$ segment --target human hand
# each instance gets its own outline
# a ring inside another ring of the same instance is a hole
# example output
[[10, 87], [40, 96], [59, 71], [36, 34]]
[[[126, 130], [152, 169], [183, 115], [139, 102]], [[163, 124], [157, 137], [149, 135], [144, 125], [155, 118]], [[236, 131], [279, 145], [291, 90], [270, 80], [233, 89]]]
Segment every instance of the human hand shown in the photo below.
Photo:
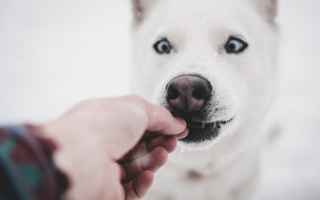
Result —
[[153, 105], [139, 97], [131, 96], [126, 97], [92, 100], [87, 101], [80, 104], [57, 120], [44, 125], [41, 127], [43, 131], [57, 141], [60, 146], [60, 152], [57, 157], [58, 165], [62, 167], [71, 177], [73, 186], [68, 195], [73, 199], [93, 199], [132, 200], [142, 197], [151, 185], [153, 180], [153, 173], [161, 166], [165, 163], [168, 153], [174, 150], [176, 143], [176, 137], [180, 134], [186, 131], [186, 122], [175, 119], [167, 110], [159, 106]]

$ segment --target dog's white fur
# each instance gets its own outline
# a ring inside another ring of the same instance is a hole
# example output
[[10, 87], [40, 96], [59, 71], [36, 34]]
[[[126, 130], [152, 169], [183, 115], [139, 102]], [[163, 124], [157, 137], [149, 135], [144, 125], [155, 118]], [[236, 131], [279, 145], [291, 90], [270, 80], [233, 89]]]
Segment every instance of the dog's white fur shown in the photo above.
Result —
[[[212, 141], [196, 144], [179, 144], [180, 150], [172, 156], [167, 166], [160, 173], [149, 199], [156, 200], [187, 200], [191, 199], [204, 200], [232, 200], [241, 199], [248, 200], [256, 185], [259, 169], [259, 157], [262, 145], [265, 139], [265, 135], [262, 129], [262, 122], [275, 95], [277, 71], [277, 30], [274, 20], [276, 13], [276, 0], [204, 0], [200, 1], [190, 0], [132, 0], [134, 17], [133, 36], [134, 67], [132, 84], [135, 92], [159, 104], [164, 101], [166, 84], [174, 77], [180, 74], [191, 73], [201, 74], [209, 80], [214, 88], [214, 96], [212, 104], [222, 111], [211, 114], [211, 121], [222, 120], [234, 117], [234, 121], [229, 125], [223, 128], [220, 135]], [[223, 47], [230, 34], [239, 36], [249, 43], [248, 49], [241, 54], [237, 55], [226, 54]], [[175, 50], [171, 55], [157, 55], [151, 46], [161, 37], [167, 37], [173, 43]]]

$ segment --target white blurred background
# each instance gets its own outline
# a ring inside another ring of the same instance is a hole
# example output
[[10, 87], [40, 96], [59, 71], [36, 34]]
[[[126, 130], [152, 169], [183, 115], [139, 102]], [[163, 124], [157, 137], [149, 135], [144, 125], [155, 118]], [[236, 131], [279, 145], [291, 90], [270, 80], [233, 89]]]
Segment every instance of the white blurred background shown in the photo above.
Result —
[[79, 100], [91, 97], [123, 94], [127, 92], [130, 43], [129, 38], [129, 5], [124, 1], [98, 0], [27, 0], [0, 0], [0, 89], [1, 93], [0, 106], [0, 121], [9, 122], [20, 120], [41, 120], [55, 116]]
[[[67, 108], [80, 100], [91, 97], [117, 95], [126, 94], [129, 90], [130, 44], [130, 18], [128, 1], [96, 0], [0, 0], [0, 123], [17, 123], [23, 121], [41, 121], [57, 116]], [[278, 140], [272, 144], [265, 156], [262, 189], [257, 199], [270, 200], [320, 200], [320, 131], [320, 96], [318, 86], [320, 82], [320, 1], [314, 0], [280, 0], [279, 22], [282, 32], [281, 55], [281, 86], [280, 97], [275, 107], [275, 118], [278, 122]]]

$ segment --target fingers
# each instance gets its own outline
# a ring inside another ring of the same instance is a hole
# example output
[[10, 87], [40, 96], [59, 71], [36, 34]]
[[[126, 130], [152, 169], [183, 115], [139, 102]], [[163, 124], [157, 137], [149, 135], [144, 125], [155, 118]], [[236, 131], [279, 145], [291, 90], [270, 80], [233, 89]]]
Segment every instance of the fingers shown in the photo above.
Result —
[[187, 128], [185, 120], [174, 118], [172, 115], [168, 110], [160, 106], [153, 105], [149, 105], [148, 110], [148, 118], [147, 131], [161, 133], [161, 134], [170, 135], [178, 135], [184, 132]]
[[145, 171], [150, 171], [154, 172], [158, 170], [159, 168], [165, 164], [168, 158], [168, 153], [165, 148], [161, 147], [157, 147], [148, 154], [144, 155], [144, 156], [139, 158], [124, 165], [123, 166], [125, 169], [125, 176], [123, 180], [123, 182], [128, 182], [133, 179], [138, 175], [144, 172]]
[[176, 138], [180, 140], [181, 139], [183, 139], [187, 137], [189, 133], [189, 131], [187, 128], [184, 132], [176, 136]]
[[145, 171], [138, 177], [134, 180], [129, 183], [125, 186], [126, 194], [126, 200], [136, 200], [141, 198], [144, 196], [151, 186], [153, 182], [154, 175], [153, 172], [149, 171]]
[[158, 137], [151, 141], [149, 145], [148, 143], [148, 149], [153, 149], [158, 146], [161, 146], [166, 149], [167, 152], [172, 153], [175, 149], [177, 145], [177, 141], [176, 137], [170, 136], [165, 136], [163, 137]]
[[125, 96], [127, 97], [116, 98], [108, 101], [105, 106], [109, 108], [108, 113], [115, 113], [116, 117], [107, 117], [113, 122], [109, 124], [112, 130], [105, 130], [113, 134], [109, 134], [108, 144], [109, 142], [109, 149], [112, 159], [119, 160], [133, 148], [137, 145], [141, 138], [147, 135], [152, 135], [148, 133], [155, 133], [159, 135], [178, 136], [187, 129], [186, 122], [182, 120], [174, 118], [170, 112], [163, 107], [150, 103], [141, 97], [133, 96]]
[[176, 137], [172, 136], [158, 136], [151, 140], [152, 141], [146, 142], [142, 141], [122, 159], [119, 163], [124, 169], [121, 178], [124, 182], [130, 180], [138, 174], [145, 170], [152, 170], [154, 171], [163, 165], [166, 161], [169, 153], [173, 152], [177, 145], [177, 141]]
[[[165, 164], [168, 158], [169, 151], [173, 151], [176, 146], [177, 141], [175, 137], [158, 137], [151, 142], [147, 148], [145, 144], [139, 144], [131, 153], [134, 155], [139, 152], [139, 153], [146, 152], [143, 157], [138, 157], [134, 160], [129, 160], [129, 162], [121, 166], [126, 168], [122, 170], [122, 182], [124, 186], [126, 193], [126, 200], [136, 200], [141, 198], [144, 196], [151, 186], [153, 181], [153, 175], [159, 168]], [[151, 148], [154, 149], [149, 152]]]
[[121, 101], [124, 104], [128, 104], [132, 109], [137, 108], [134, 117], [142, 119], [142, 118], [147, 117], [146, 125], [144, 131], [155, 132], [160, 132], [161, 134], [172, 135], [176, 135], [183, 132], [186, 128], [186, 123], [182, 120], [174, 118], [170, 112], [162, 106], [152, 104], [143, 98], [138, 96], [126, 96], [113, 100], [117, 102]]

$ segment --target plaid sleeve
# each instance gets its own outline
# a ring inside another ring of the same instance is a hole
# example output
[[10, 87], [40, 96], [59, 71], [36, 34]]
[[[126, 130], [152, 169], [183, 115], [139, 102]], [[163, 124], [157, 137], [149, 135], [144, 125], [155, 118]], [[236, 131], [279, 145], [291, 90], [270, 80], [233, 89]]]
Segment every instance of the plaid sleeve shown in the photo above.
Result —
[[8, 127], [0, 128], [0, 200], [59, 200], [63, 199], [63, 195], [69, 186], [69, 182], [67, 176], [62, 171], [58, 169], [53, 160], [53, 154], [56, 149], [56, 146], [52, 140], [42, 137], [36, 127], [30, 125], [15, 127]]

